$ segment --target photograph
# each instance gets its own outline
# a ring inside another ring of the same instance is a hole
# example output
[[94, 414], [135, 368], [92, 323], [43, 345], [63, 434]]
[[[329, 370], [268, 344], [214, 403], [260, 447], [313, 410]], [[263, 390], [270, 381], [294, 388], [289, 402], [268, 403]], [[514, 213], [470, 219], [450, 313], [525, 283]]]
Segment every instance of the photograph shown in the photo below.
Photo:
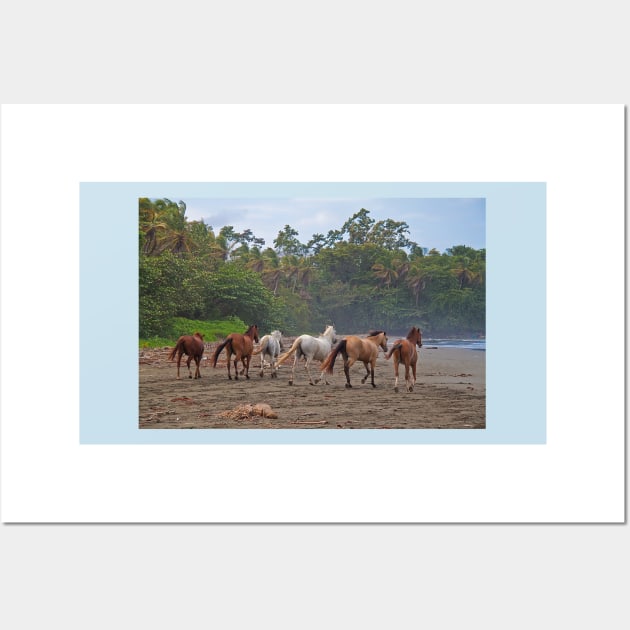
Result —
[[143, 197], [138, 199], [139, 429], [486, 429], [486, 198], [391, 197], [387, 198], [207, 198]]

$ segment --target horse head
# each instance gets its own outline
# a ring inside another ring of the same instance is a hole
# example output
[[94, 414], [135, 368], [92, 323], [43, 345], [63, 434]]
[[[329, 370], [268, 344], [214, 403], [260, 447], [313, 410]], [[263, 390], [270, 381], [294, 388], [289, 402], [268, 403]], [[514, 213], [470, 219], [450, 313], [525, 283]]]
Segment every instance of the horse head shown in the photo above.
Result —
[[412, 345], [416, 345], [420, 348], [421, 346], [422, 348], [421, 333], [420, 329], [414, 326], [409, 332], [406, 338]]
[[379, 346], [382, 348], [385, 353], [387, 353], [388, 349], [387, 342], [388, 344], [388, 339], [386, 333], [383, 331], [381, 334]]
[[257, 343], [259, 342], [258, 327], [255, 323], [248, 328], [248, 329], [245, 334], [245, 335], [249, 336]]
[[378, 346], [383, 349], [386, 354], [387, 352], [387, 343], [388, 339], [385, 331], [375, 330], [371, 330], [367, 335], [367, 337], [372, 338], [374, 343]]

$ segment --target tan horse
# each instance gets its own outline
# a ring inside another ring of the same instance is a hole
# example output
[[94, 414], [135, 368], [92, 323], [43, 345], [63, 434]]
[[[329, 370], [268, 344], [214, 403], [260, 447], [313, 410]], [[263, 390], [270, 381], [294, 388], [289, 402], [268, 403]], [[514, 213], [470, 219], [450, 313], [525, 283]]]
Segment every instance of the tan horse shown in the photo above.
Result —
[[196, 364], [194, 379], [201, 378], [200, 371], [200, 363], [204, 349], [203, 335], [196, 331], [193, 335], [185, 335], [180, 337], [167, 359], [173, 360], [177, 353], [177, 379], [180, 379], [180, 366], [182, 355], [185, 354], [189, 357], [186, 362], [189, 373], [189, 378], [193, 378], [190, 368], [191, 361], [194, 359]]
[[[394, 358], [394, 364], [395, 382], [394, 391], [398, 393], [399, 363], [403, 362], [405, 366], [405, 380], [407, 392], [412, 392], [416, 381], [416, 366], [418, 357], [418, 353], [415, 347], [422, 348], [422, 338], [420, 328], [412, 327], [406, 338], [395, 341], [391, 349], [384, 358], [388, 359], [393, 356]], [[410, 367], [414, 378], [410, 379]]]
[[231, 381], [230, 361], [233, 354], [235, 355], [234, 361], [235, 379], [238, 380], [238, 373], [237, 362], [241, 360], [246, 379], [249, 379], [249, 365], [255, 342], [259, 342], [258, 333], [258, 328], [255, 324], [250, 326], [244, 334], [236, 333], [232, 333], [219, 345], [214, 354], [213, 361], [213, 367], [216, 367], [218, 357], [224, 348], [226, 348], [228, 377]]
[[350, 367], [358, 360], [363, 362], [366, 369], [366, 376], [360, 381], [363, 385], [370, 375], [372, 387], [376, 387], [374, 380], [374, 371], [379, 349], [381, 347], [385, 353], [387, 350], [387, 337], [385, 331], [373, 331], [368, 334], [367, 338], [363, 339], [356, 336], [348, 336], [335, 346], [321, 366], [322, 371], [332, 375], [336, 358], [341, 353], [344, 359], [344, 370], [346, 377], [346, 388], [351, 388], [349, 372]]

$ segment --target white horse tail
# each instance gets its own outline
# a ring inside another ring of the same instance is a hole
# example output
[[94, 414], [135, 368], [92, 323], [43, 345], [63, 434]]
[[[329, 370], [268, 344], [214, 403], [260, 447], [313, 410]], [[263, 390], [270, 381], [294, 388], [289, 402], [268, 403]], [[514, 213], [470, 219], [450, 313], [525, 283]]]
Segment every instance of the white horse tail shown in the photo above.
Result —
[[300, 337], [294, 341], [294, 342], [291, 348], [285, 353], [280, 356], [276, 364], [277, 366], [281, 365], [285, 362], [300, 348], [301, 341]]
[[260, 346], [256, 349], [253, 350], [252, 355], [256, 355], [259, 354], [267, 349], [268, 342], [269, 340], [269, 336], [265, 335], [261, 341], [261, 342]]

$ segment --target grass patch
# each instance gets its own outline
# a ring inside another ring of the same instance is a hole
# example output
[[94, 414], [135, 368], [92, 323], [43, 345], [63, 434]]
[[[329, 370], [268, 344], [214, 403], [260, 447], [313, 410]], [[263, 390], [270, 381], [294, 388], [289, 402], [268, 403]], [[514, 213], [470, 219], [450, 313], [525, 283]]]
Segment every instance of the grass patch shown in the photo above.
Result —
[[182, 335], [190, 335], [197, 331], [202, 334], [205, 342], [212, 342], [224, 338], [232, 332], [246, 332], [247, 326], [239, 317], [230, 317], [220, 320], [200, 321], [202, 320], [191, 320], [186, 318], [176, 317], [171, 320], [173, 333], [173, 337], [154, 337], [146, 339], [139, 339], [139, 348], [155, 348], [175, 345], [178, 338]]

